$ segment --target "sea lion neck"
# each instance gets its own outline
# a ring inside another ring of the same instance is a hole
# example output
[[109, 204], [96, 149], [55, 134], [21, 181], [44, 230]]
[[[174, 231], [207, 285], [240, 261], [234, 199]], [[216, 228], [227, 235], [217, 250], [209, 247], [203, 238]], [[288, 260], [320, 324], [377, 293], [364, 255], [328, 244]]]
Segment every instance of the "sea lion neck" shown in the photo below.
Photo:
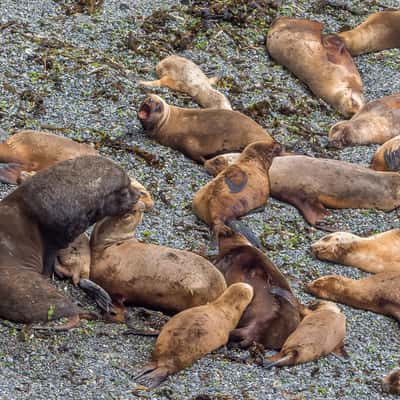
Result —
[[152, 130], [154, 132], [154, 136], [156, 136], [163, 132], [162, 131], [163, 127], [168, 123], [170, 119], [173, 119], [176, 114], [178, 107], [172, 106], [168, 104], [165, 102], [163, 102], [164, 109], [161, 117], [159, 121], [156, 125]]

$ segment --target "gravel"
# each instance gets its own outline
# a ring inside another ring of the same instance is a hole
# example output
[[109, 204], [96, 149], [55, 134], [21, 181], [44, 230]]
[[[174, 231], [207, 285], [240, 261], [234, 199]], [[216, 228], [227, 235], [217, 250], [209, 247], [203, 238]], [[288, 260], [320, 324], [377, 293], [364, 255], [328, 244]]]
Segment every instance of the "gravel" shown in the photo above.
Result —
[[[139, 237], [145, 241], [212, 254], [216, 252], [208, 230], [191, 212], [191, 196], [210, 178], [201, 167], [177, 152], [161, 146], [146, 137], [136, 118], [136, 111], [146, 92], [137, 86], [137, 80], [154, 78], [154, 67], [161, 58], [175, 51], [194, 60], [210, 75], [216, 73], [223, 77], [220, 87], [237, 109], [244, 109], [266, 99], [265, 109], [252, 115], [288, 148], [312, 155], [330, 157], [368, 165], [377, 146], [347, 148], [339, 152], [325, 149], [328, 127], [340, 118], [330, 107], [313, 97], [304, 85], [283, 68], [270, 60], [265, 50], [264, 39], [271, 19], [277, 15], [292, 15], [320, 20], [326, 24], [326, 32], [361, 22], [369, 12], [400, 5], [399, 0], [361, 1], [258, 1], [263, 5], [247, 25], [239, 27], [229, 22], [211, 21], [208, 32], [198, 27], [199, 19], [186, 11], [193, 1], [116, 1], [108, 0], [91, 15], [86, 12], [74, 13], [72, 1], [29, 0], [24, 2], [2, 0], [0, 7], [0, 139], [22, 128], [60, 128], [54, 132], [76, 139], [100, 143], [102, 153], [119, 163], [146, 185], [156, 200], [155, 211], [147, 215], [139, 229]], [[138, 387], [132, 378], [149, 356], [155, 339], [122, 335], [127, 326], [85, 322], [81, 328], [66, 333], [46, 335], [3, 321], [0, 327], [0, 399], [232, 399], [349, 399], [395, 398], [381, 392], [380, 378], [400, 362], [398, 327], [393, 319], [340, 305], [348, 320], [346, 347], [351, 359], [345, 363], [330, 355], [313, 363], [279, 370], [265, 371], [253, 362], [242, 362], [249, 352], [234, 350], [214, 352], [166, 381], [160, 388], [153, 390]], [[304, 283], [326, 274], [337, 273], [356, 278], [367, 275], [355, 269], [316, 261], [310, 254], [310, 245], [324, 233], [310, 228], [292, 206], [271, 199], [265, 212], [244, 217], [268, 248], [268, 254], [287, 276], [297, 295], [305, 302], [313, 299], [301, 290]], [[375, 99], [400, 90], [400, 50], [396, 49], [358, 57], [356, 62], [364, 79], [366, 98]], [[327, 220], [333, 227], [363, 235], [398, 227], [398, 212], [385, 213], [375, 210], [333, 210]], [[132, 307], [129, 311], [129, 323], [138, 326], [159, 326], [166, 317], [159, 313]], [[156, 156], [160, 166], [150, 165], [139, 155], [102, 144], [106, 138], [134, 145]], [[88, 308], [95, 308], [94, 304], [68, 282], [56, 280], [55, 285]], [[187, 97], [162, 89], [154, 91], [173, 104], [196, 107]], [[134, 32], [136, 50], [127, 49], [128, 31]], [[153, 27], [143, 26], [152, 14], [160, 9]], [[180, 33], [191, 28], [187, 42], [182, 44]], [[1, 199], [14, 188], [0, 185]], [[162, 19], [166, 9], [170, 18]]]

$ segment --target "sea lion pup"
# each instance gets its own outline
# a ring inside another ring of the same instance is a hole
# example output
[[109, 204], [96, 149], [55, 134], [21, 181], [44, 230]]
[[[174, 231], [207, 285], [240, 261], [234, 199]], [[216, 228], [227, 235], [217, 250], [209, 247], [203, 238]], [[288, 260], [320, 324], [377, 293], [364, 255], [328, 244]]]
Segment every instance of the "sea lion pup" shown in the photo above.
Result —
[[384, 143], [383, 145], [378, 148], [375, 154], [371, 163], [371, 168], [378, 171], [393, 171], [400, 172], [400, 134]]
[[393, 317], [400, 322], [400, 272], [383, 272], [360, 279], [352, 279], [337, 275], [328, 275], [315, 280], [307, 285], [306, 291], [318, 297], [342, 303], [354, 307]]
[[138, 117], [148, 135], [163, 145], [180, 151], [195, 161], [203, 163], [207, 159], [219, 154], [234, 151], [242, 151], [248, 144], [258, 141], [274, 142], [271, 136], [259, 125], [253, 120], [237, 111], [213, 109], [190, 109], [171, 106], [158, 96], [154, 95], [148, 95], [139, 108]]
[[250, 285], [243, 283], [237, 283], [230, 286], [214, 301], [208, 304], [185, 310], [171, 318], [163, 327], [157, 339], [151, 362], [143, 366], [140, 374], [132, 379], [137, 382], [142, 383], [149, 387], [156, 387], [169, 376], [189, 366], [201, 357], [226, 344], [229, 338], [229, 334], [237, 325], [243, 312], [252, 299], [254, 291]]
[[311, 313], [305, 316], [297, 328], [287, 339], [279, 353], [269, 358], [264, 364], [268, 369], [274, 366], [284, 366], [300, 364], [316, 360], [333, 352], [343, 356], [345, 353], [343, 349], [346, 332], [346, 317], [334, 303], [324, 301], [317, 304]]
[[85, 156], [61, 162], [40, 172], [25, 182], [0, 202], [0, 299], [0, 317], [14, 321], [28, 323], [70, 316], [70, 327], [76, 326], [84, 312], [54, 288], [46, 277], [52, 273], [57, 251], [64, 248], [93, 223], [107, 216], [116, 216], [127, 213], [138, 200], [139, 193], [131, 188], [129, 178], [125, 172], [111, 161], [99, 156]]
[[398, 11], [383, 11], [372, 14], [361, 24], [355, 28], [338, 34], [341, 38], [350, 54], [354, 56], [371, 52], [375, 52], [391, 48], [396, 48], [400, 47], [400, 10]]
[[400, 256], [397, 251], [400, 245], [400, 229], [394, 229], [389, 231], [373, 235], [365, 238], [346, 232], [338, 232], [327, 235], [311, 245], [313, 254], [316, 258], [341, 264], [356, 267], [364, 271], [373, 273], [388, 272], [400, 272]]
[[341, 121], [332, 126], [329, 132], [329, 137], [330, 145], [339, 148], [352, 145], [369, 144], [382, 144], [400, 134], [400, 93], [399, 93], [366, 103], [350, 120]]
[[156, 70], [159, 80], [151, 81], [138, 81], [141, 86], [153, 87], [166, 86], [173, 90], [189, 94], [199, 104], [205, 108], [227, 109], [232, 110], [229, 100], [220, 92], [210, 86], [218, 82], [218, 77], [208, 78], [195, 63], [188, 59], [176, 55], [172, 55], [165, 58], [156, 66]]
[[262, 142], [254, 142], [246, 147], [240, 156], [237, 162], [225, 169], [196, 193], [193, 199], [192, 207], [195, 214], [212, 228], [217, 238], [220, 234], [227, 235], [233, 232], [226, 224], [226, 222], [246, 214], [250, 211], [264, 205], [267, 201], [269, 196], [269, 181], [268, 170], [271, 164], [273, 158], [281, 153], [281, 147], [278, 143]]
[[382, 382], [383, 390], [391, 394], [400, 394], [400, 368], [399, 368], [392, 370], [388, 375], [383, 378]]
[[85, 144], [81, 144], [70, 139], [45, 132], [29, 130], [23, 130], [11, 136], [5, 141], [0, 144], [0, 181], [4, 183], [17, 184], [21, 171], [38, 171], [49, 167], [58, 162], [85, 155], [96, 155], [97, 151], [91, 146]]
[[362, 81], [358, 71], [350, 55], [347, 51], [341, 39], [335, 35], [321, 36], [323, 26], [320, 22], [284, 17], [278, 17], [272, 24], [267, 35], [267, 48], [270, 55], [279, 63], [285, 66], [301, 80], [306, 83], [313, 93], [327, 102], [345, 116], [350, 116], [357, 112], [364, 103]]

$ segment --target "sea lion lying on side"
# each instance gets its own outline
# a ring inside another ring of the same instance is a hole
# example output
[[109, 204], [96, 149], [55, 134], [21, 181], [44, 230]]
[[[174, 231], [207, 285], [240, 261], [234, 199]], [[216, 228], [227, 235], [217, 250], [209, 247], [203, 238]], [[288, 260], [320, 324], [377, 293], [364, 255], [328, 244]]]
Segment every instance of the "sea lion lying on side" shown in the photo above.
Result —
[[356, 66], [340, 38], [335, 35], [322, 35], [323, 26], [320, 22], [284, 17], [278, 17], [272, 24], [267, 35], [267, 48], [270, 55], [279, 63], [285, 66], [301, 80], [306, 83], [312, 92], [317, 96], [321, 98], [345, 116], [350, 116], [357, 112], [364, 103], [362, 81]]
[[378, 171], [393, 171], [400, 172], [400, 134], [391, 139], [386, 142], [378, 148], [374, 155], [373, 159], [371, 163], [371, 168]]
[[163, 327], [158, 337], [152, 356], [152, 361], [144, 366], [141, 373], [132, 379], [137, 382], [149, 387], [156, 387], [169, 376], [187, 367], [200, 358], [226, 344], [229, 338], [229, 334], [237, 325], [243, 312], [252, 299], [254, 291], [250, 285], [243, 283], [237, 283], [230, 286], [222, 293], [220, 297], [211, 303], [185, 310], [171, 318]]
[[398, 251], [400, 244], [400, 229], [394, 229], [389, 231], [373, 235], [365, 238], [346, 232], [338, 232], [325, 236], [316, 242], [311, 246], [313, 254], [319, 259], [356, 267], [364, 271], [373, 273], [388, 272], [400, 272], [400, 256]]
[[218, 77], [208, 78], [195, 63], [188, 59], [175, 55], [171, 55], [160, 61], [156, 67], [156, 73], [160, 79], [153, 81], [140, 81], [138, 84], [149, 87], [155, 87], [166, 86], [177, 91], [186, 93], [193, 97], [196, 102], [205, 108], [227, 109], [231, 110], [232, 108], [228, 99], [223, 94], [216, 90], [211, 86], [218, 81]]
[[361, 24], [355, 28], [338, 34], [342, 39], [348, 51], [354, 56], [371, 52], [375, 52], [387, 49], [400, 47], [400, 10], [398, 11], [383, 11], [372, 14]]
[[398, 368], [393, 370], [386, 376], [382, 379], [383, 390], [391, 394], [400, 394], [400, 368]]
[[212, 109], [191, 109], [175, 107], [167, 104], [164, 100], [155, 95], [149, 95], [143, 102], [139, 109], [138, 116], [148, 135], [163, 145], [180, 151], [195, 161], [203, 163], [205, 159], [210, 158], [218, 154], [233, 151], [242, 151], [248, 144], [259, 141], [275, 142], [272, 138], [263, 128], [250, 118], [236, 111]]
[[332, 126], [329, 132], [329, 137], [330, 145], [339, 148], [352, 145], [369, 144], [382, 144], [400, 134], [400, 93], [384, 97], [366, 104], [349, 120], [339, 122]]

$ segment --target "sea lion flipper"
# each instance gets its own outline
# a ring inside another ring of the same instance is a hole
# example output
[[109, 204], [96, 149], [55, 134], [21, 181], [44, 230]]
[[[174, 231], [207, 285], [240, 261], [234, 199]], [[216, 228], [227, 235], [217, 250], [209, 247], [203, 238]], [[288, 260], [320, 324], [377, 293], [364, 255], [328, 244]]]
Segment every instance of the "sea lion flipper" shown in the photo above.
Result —
[[168, 371], [166, 367], [157, 367], [156, 363], [150, 363], [145, 365], [141, 373], [133, 378], [133, 380], [147, 387], [152, 388], [157, 387], [160, 383], [164, 381], [168, 375]]
[[162, 86], [161, 79], [157, 80], [149, 81], [140, 81], [139, 80], [138, 85], [148, 87], [158, 87]]
[[15, 163], [3, 163], [5, 164], [0, 164], [0, 182], [8, 184], [12, 184], [17, 185], [19, 176], [21, 172], [25, 169], [24, 168], [23, 164]]
[[265, 250], [261, 243], [257, 236], [253, 233], [249, 227], [245, 225], [242, 221], [236, 220], [231, 220], [226, 223], [232, 230], [244, 236], [252, 245], [261, 250]]
[[161, 331], [157, 330], [152, 331], [148, 330], [142, 330], [134, 328], [130, 328], [123, 332], [123, 335], [127, 335], [144, 336], [153, 336], [157, 337]]
[[346, 350], [345, 351], [344, 344], [342, 343], [340, 343], [340, 345], [332, 351], [332, 354], [341, 361], [346, 363], [347, 362], [348, 362], [349, 357], [350, 357]]
[[101, 309], [107, 313], [109, 313], [112, 306], [112, 300], [109, 294], [101, 287], [92, 281], [88, 279], [81, 279], [79, 282], [79, 287], [83, 289], [87, 293], [94, 298], [97, 304]]
[[231, 193], [238, 193], [242, 191], [246, 185], [248, 181], [248, 176], [240, 167], [233, 165], [227, 169], [225, 173], [224, 180], [229, 189]]
[[214, 85], [218, 83], [217, 82], [221, 79], [220, 78], [218, 75], [210, 78], [208, 78], [208, 81], [210, 85]]
[[384, 152], [384, 158], [386, 165], [390, 171], [400, 171], [400, 147], [393, 150], [394, 149], [389, 149]]
[[294, 357], [294, 353], [290, 353], [282, 357], [279, 353], [267, 360], [264, 359], [263, 362], [262, 366], [267, 369], [269, 369], [275, 366], [281, 366], [290, 365], [293, 361]]

